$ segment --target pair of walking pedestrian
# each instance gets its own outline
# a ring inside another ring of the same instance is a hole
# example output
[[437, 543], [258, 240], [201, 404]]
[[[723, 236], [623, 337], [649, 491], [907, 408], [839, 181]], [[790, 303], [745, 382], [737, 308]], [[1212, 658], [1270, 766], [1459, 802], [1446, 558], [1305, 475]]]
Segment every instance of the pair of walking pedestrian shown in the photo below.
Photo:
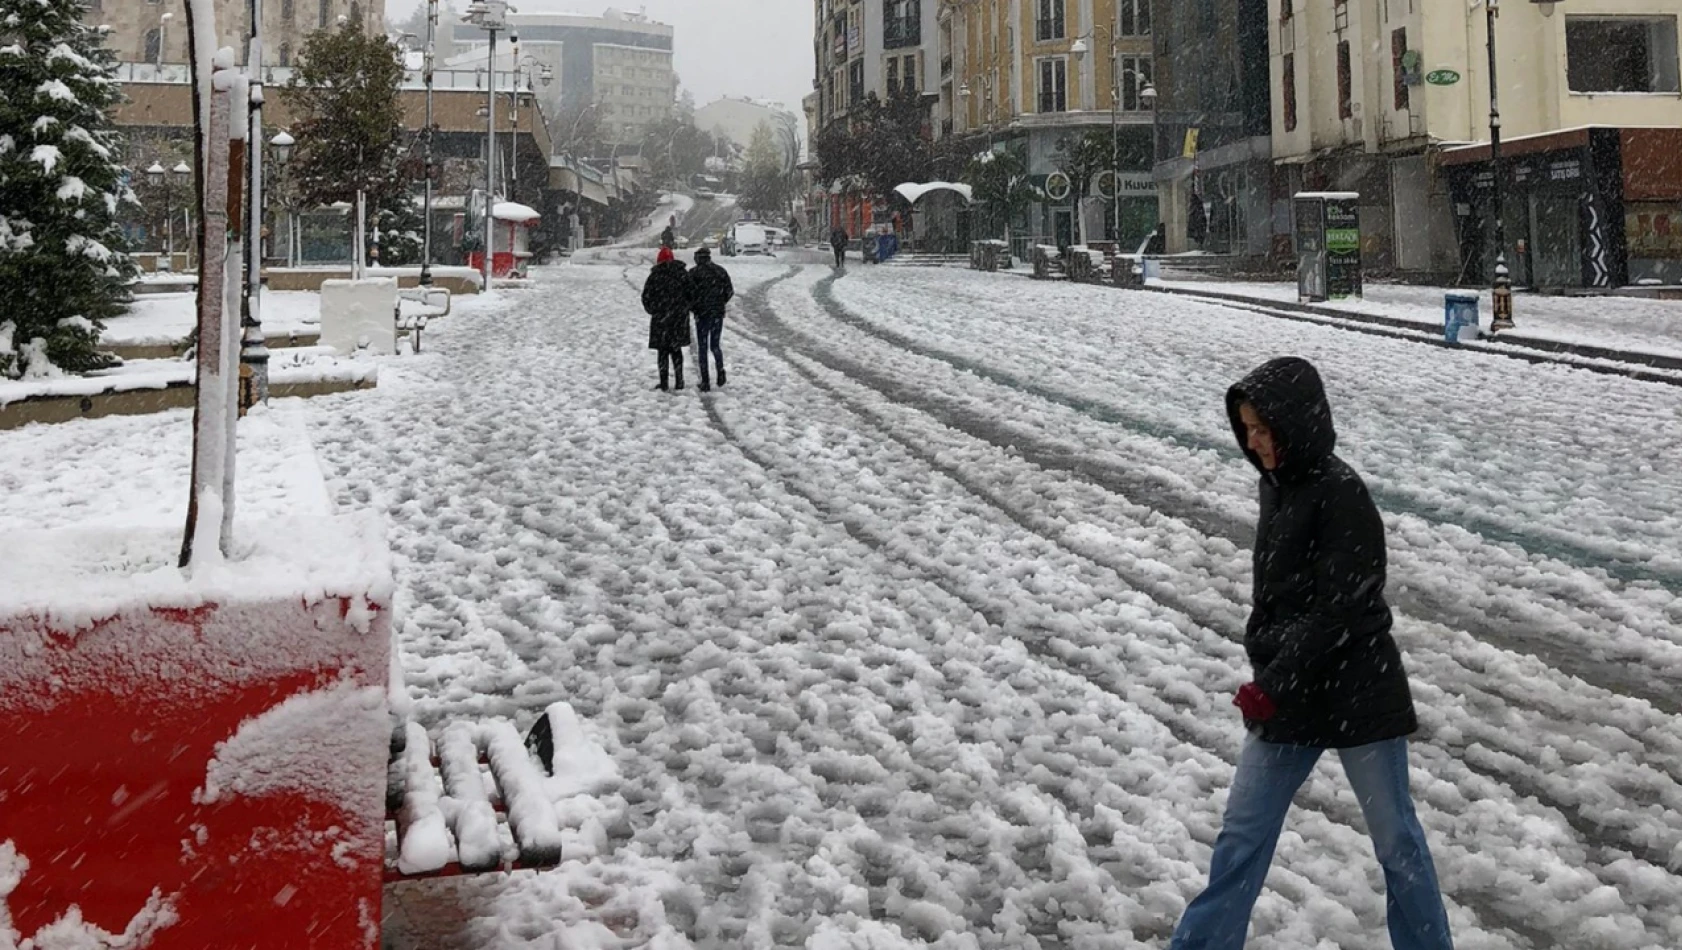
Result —
[[1419, 728], [1402, 657], [1391, 632], [1394, 617], [1384, 597], [1387, 563], [1383, 521], [1361, 477], [1335, 454], [1337, 438], [1322, 378], [1307, 360], [1271, 360], [1229, 390], [1226, 401], [1233, 431], [1248, 460], [1260, 471], [1260, 511], [1253, 560], [1253, 606], [1243, 643], [1255, 675], [1234, 697], [1249, 733], [1244, 743], [1211, 859], [1208, 887], [1187, 906], [1168, 950], [1241, 950], [1253, 908], [1264, 883], [1293, 797], [1327, 749], [1336, 749], [1366, 822], [1385, 879], [1387, 922], [1392, 950], [1452, 950], [1452, 940], [1434, 864], [1410, 795], [1407, 738]]
[[659, 377], [658, 390], [671, 390], [674, 377], [677, 391], [685, 388], [683, 350], [692, 343], [689, 320], [692, 313], [699, 340], [697, 353], [701, 392], [709, 392], [712, 385], [708, 355], [716, 366], [718, 386], [724, 386], [727, 380], [721, 340], [726, 308], [735, 293], [728, 272], [711, 260], [711, 251], [705, 247], [696, 251], [694, 269], [687, 269], [669, 248], [662, 248], [643, 289], [642, 303], [650, 318], [649, 348], [657, 351]]

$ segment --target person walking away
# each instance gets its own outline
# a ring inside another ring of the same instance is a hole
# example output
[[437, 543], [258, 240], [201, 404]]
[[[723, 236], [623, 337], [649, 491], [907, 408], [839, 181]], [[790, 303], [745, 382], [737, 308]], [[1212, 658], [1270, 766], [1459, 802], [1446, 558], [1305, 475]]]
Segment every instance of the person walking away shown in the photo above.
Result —
[[656, 264], [646, 280], [642, 295], [643, 306], [650, 317], [649, 348], [657, 351], [659, 371], [659, 391], [669, 390], [670, 376], [675, 373], [675, 389], [684, 390], [683, 349], [690, 344], [687, 268], [668, 248], [661, 248]]
[[688, 299], [694, 314], [697, 334], [696, 352], [698, 361], [701, 392], [708, 392], [711, 388], [708, 357], [709, 350], [716, 364], [718, 386], [724, 386], [727, 378], [721, 343], [722, 329], [727, 306], [734, 295], [733, 285], [727, 270], [712, 262], [710, 250], [704, 247], [695, 252], [695, 267], [689, 271], [686, 278]]
[[789, 231], [791, 244], [796, 247], [800, 247], [800, 237], [801, 225], [798, 216], [791, 216], [789, 220], [787, 230]]
[[674, 249], [676, 239], [674, 225], [669, 224], [663, 230], [660, 236], [660, 244], [663, 249]]
[[830, 243], [835, 255], [835, 265], [838, 270], [844, 268], [846, 251], [850, 238], [845, 228], [839, 226], [832, 230], [830, 238]]
[[1384, 523], [1361, 477], [1335, 453], [1336, 433], [1323, 383], [1312, 363], [1290, 357], [1266, 363], [1230, 389], [1225, 400], [1234, 433], [1249, 462], [1260, 471], [1260, 513], [1254, 552], [1253, 604], [1244, 642], [1255, 676], [1234, 697], [1248, 730], [1213, 851], [1208, 887], [1185, 909], [1169, 950], [1239, 950], [1244, 944], [1252, 909], [1266, 878], [1291, 800], [1325, 750], [1336, 749], [1363, 813], [1386, 883], [1388, 933], [1393, 950], [1452, 950], [1452, 940], [1432, 856], [1410, 796], [1407, 737], [1417, 730], [1416, 714], [1384, 591], [1387, 571]]

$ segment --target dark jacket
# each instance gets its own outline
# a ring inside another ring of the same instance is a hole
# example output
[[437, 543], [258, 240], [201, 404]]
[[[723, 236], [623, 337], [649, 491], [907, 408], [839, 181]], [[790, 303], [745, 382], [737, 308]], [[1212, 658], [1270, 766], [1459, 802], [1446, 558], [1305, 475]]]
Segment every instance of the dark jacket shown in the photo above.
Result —
[[1402, 657], [1391, 633], [1393, 617], [1384, 596], [1387, 565], [1384, 524], [1360, 476], [1335, 454], [1336, 436], [1330, 407], [1318, 372], [1306, 360], [1287, 358], [1266, 363], [1228, 391], [1227, 406], [1236, 437], [1253, 464], [1261, 469], [1260, 461], [1248, 448], [1238, 406], [1248, 401], [1272, 431], [1280, 459], [1276, 470], [1262, 473], [1254, 566], [1253, 609], [1244, 644], [1259, 685], [1277, 705], [1278, 714], [1264, 724], [1248, 723], [1264, 741], [1329, 748], [1345, 748], [1408, 735], [1418, 727]]
[[691, 308], [698, 319], [722, 319], [725, 315], [727, 305], [734, 295], [733, 284], [727, 271], [716, 263], [705, 261], [696, 264], [687, 274], [687, 287]]
[[676, 349], [688, 346], [691, 341], [689, 322], [690, 303], [688, 296], [686, 266], [680, 261], [675, 260], [655, 265], [646, 281], [642, 296], [643, 309], [650, 315], [649, 349]]
[[660, 237], [661, 246], [669, 248], [675, 247], [675, 232], [673, 228], [669, 226], [662, 230]]
[[850, 241], [848, 234], [844, 229], [838, 228], [832, 231], [830, 238], [830, 245], [837, 250], [846, 248]]

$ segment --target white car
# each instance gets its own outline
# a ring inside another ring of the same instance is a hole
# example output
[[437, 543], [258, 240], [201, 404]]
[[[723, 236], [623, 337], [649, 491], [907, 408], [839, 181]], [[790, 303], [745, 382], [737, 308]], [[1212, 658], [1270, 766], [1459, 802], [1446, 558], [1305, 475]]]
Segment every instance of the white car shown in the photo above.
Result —
[[770, 236], [766, 227], [750, 223], [738, 223], [732, 230], [733, 245], [736, 254], [745, 255], [771, 255]]

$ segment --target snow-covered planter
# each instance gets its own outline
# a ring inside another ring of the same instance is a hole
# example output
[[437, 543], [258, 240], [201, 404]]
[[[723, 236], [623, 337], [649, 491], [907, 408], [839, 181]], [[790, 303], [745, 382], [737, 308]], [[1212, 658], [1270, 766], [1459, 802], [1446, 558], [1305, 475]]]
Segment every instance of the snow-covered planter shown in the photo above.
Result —
[[0, 732], [0, 944], [157, 947], [377, 947], [384, 848], [384, 789], [391, 724], [387, 706], [393, 581], [379, 524], [331, 517], [300, 518], [254, 528], [237, 561], [210, 560], [188, 574], [174, 567], [181, 536], [169, 528], [40, 531], [7, 538], [15, 556], [0, 563]]

